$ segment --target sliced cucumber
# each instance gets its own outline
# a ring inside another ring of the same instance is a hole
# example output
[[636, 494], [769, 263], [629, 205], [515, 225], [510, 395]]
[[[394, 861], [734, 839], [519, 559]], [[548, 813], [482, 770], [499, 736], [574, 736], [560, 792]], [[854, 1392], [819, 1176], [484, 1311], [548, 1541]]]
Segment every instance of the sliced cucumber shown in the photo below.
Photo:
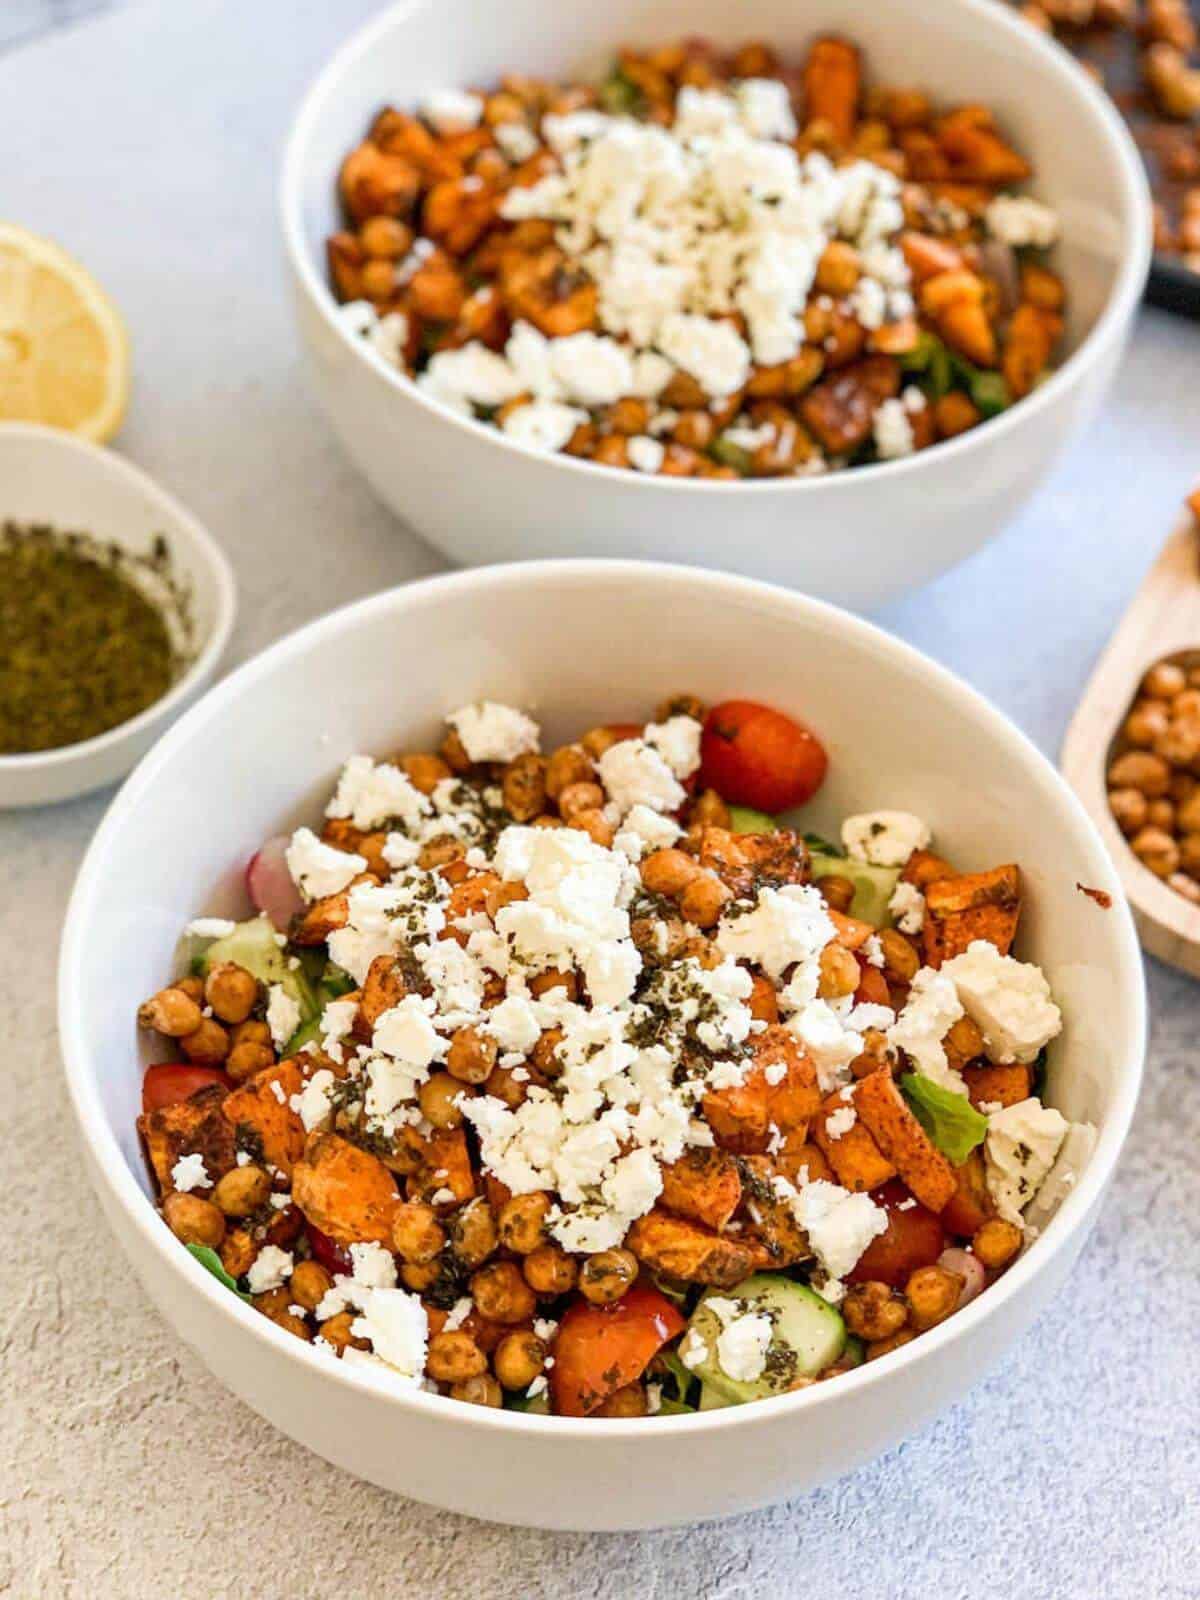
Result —
[[855, 895], [850, 907], [850, 915], [879, 927], [891, 926], [889, 904], [899, 878], [899, 869], [877, 866], [843, 856], [814, 851], [811, 855], [811, 874], [814, 881], [824, 876], [838, 876], [846, 878], [854, 885]]
[[[813, 1377], [839, 1359], [845, 1347], [847, 1334], [841, 1316], [828, 1302], [807, 1287], [776, 1274], [755, 1274], [731, 1291], [706, 1291], [692, 1315], [689, 1339], [702, 1342], [706, 1358], [693, 1369], [702, 1382], [702, 1398], [711, 1389], [732, 1405], [771, 1397], [787, 1391], [800, 1377]], [[761, 1376], [751, 1380], [732, 1378], [719, 1363], [717, 1342], [725, 1324], [708, 1303], [715, 1298], [737, 1301], [740, 1315], [765, 1313], [772, 1322], [772, 1334]]]
[[698, 1411], [703, 1412], [728, 1407], [736, 1403], [727, 1398], [711, 1385], [706, 1383], [701, 1387]]
[[743, 834], [773, 832], [780, 826], [777, 819], [766, 813], [751, 807], [732, 805], [728, 808], [730, 812], [730, 830], [736, 834]]
[[291, 967], [287, 951], [277, 943], [276, 929], [265, 915], [237, 924], [231, 933], [212, 941], [200, 958], [205, 975], [221, 962], [234, 962], [248, 971], [265, 986], [279, 984], [300, 1008], [300, 1026], [286, 1047], [291, 1050], [297, 1038], [320, 1016], [322, 1006], [302, 966]]

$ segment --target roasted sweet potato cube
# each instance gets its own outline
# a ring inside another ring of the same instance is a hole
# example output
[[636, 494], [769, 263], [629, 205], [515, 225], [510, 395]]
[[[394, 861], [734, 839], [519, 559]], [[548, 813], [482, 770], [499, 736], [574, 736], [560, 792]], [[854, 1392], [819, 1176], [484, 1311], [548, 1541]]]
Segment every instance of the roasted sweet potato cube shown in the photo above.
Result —
[[882, 1154], [893, 1164], [900, 1177], [920, 1202], [933, 1212], [939, 1212], [956, 1191], [956, 1180], [950, 1164], [932, 1142], [909, 1108], [889, 1073], [880, 1070], [857, 1082], [854, 1099], [859, 1119], [873, 1137]]
[[407, 1142], [417, 1159], [417, 1169], [406, 1178], [406, 1191], [409, 1198], [429, 1202], [444, 1191], [452, 1195], [454, 1204], [461, 1204], [473, 1198], [477, 1190], [464, 1131], [460, 1128], [435, 1130], [425, 1139], [412, 1130], [405, 1130], [412, 1136]]
[[263, 1159], [289, 1174], [305, 1145], [305, 1132], [302, 1120], [290, 1105], [291, 1097], [299, 1093], [304, 1081], [295, 1062], [286, 1060], [263, 1069], [227, 1095], [222, 1106], [225, 1119], [235, 1134], [249, 1132], [261, 1145]]
[[856, 1112], [856, 1121], [836, 1138], [829, 1133], [827, 1125], [830, 1115], [854, 1107], [853, 1099], [845, 1102], [838, 1091], [826, 1098], [812, 1124], [812, 1135], [840, 1184], [852, 1192], [866, 1192], [896, 1176], [896, 1168], [883, 1154], [874, 1138]]
[[815, 385], [801, 402], [801, 418], [829, 455], [851, 454], [870, 436], [875, 411], [883, 401], [896, 395], [900, 386], [899, 367], [893, 358], [876, 353], [837, 371]]
[[804, 115], [809, 124], [819, 121], [829, 125], [838, 144], [847, 145], [854, 135], [861, 81], [861, 65], [858, 49], [846, 40], [830, 36], [814, 40], [803, 70]]
[[816, 1144], [801, 1140], [793, 1142], [789, 1140], [782, 1149], [774, 1154], [772, 1158], [776, 1170], [799, 1188], [809, 1182], [834, 1180], [834, 1174], [824, 1154]]
[[986, 1104], [1014, 1105], [1029, 1097], [1032, 1087], [1032, 1073], [1029, 1066], [1018, 1063], [1003, 1065], [984, 1065], [963, 1067], [962, 1073], [972, 1105], [979, 1107]]
[[332, 933], [346, 927], [349, 915], [348, 891], [341, 892], [315, 900], [298, 916], [291, 929], [291, 937], [294, 943], [305, 946], [321, 945]]
[[761, 887], [779, 887], [807, 882], [809, 869], [809, 853], [802, 836], [789, 829], [779, 829], [770, 833], [738, 835], [716, 825], [705, 828], [700, 841], [699, 858], [702, 865], [715, 872], [722, 881], [739, 896], [751, 896]]
[[957, 876], [955, 869], [943, 858], [929, 851], [919, 850], [913, 852], [901, 873], [901, 880], [910, 883], [923, 891], [930, 883], [945, 878]]
[[236, 1164], [236, 1152], [233, 1131], [221, 1110], [228, 1091], [218, 1084], [202, 1089], [187, 1100], [164, 1106], [141, 1115], [136, 1121], [149, 1165], [161, 1194], [173, 1192], [172, 1168], [183, 1155], [201, 1154], [208, 1175], [214, 1182]]
[[815, 1068], [794, 1037], [780, 1026], [771, 1026], [751, 1038], [754, 1062], [740, 1085], [710, 1092], [703, 1102], [704, 1115], [721, 1147], [744, 1154], [764, 1153], [775, 1131], [784, 1135], [803, 1129], [819, 1107], [820, 1097]]
[[259, 1252], [260, 1245], [250, 1230], [243, 1227], [233, 1227], [227, 1231], [219, 1252], [222, 1264], [226, 1272], [235, 1278], [239, 1278], [248, 1271]]
[[1007, 186], [1024, 182], [1031, 174], [1031, 168], [1024, 158], [1001, 139], [990, 124], [990, 116], [979, 107], [963, 106], [939, 119], [935, 128], [938, 145], [949, 161], [953, 178], [960, 182]]
[[941, 273], [962, 270], [965, 262], [961, 251], [950, 241], [916, 231], [910, 231], [901, 235], [900, 246], [914, 281], [918, 284]]
[[312, 1133], [293, 1171], [293, 1198], [313, 1226], [343, 1245], [355, 1242], [376, 1242], [390, 1246], [393, 1220], [399, 1198], [393, 1177], [379, 1159], [334, 1133]]
[[719, 1148], [696, 1147], [686, 1151], [678, 1161], [662, 1167], [663, 1186], [660, 1198], [663, 1206], [675, 1214], [698, 1221], [717, 1231], [722, 1230], [732, 1217], [741, 1200], [742, 1186], [735, 1157]]
[[764, 1246], [770, 1265], [779, 1268], [809, 1257], [812, 1253], [804, 1230], [800, 1227], [788, 1198], [776, 1191], [773, 1180], [779, 1175], [772, 1159], [760, 1156], [742, 1157], [746, 1210], [753, 1224], [748, 1236]]
[[753, 1254], [746, 1244], [729, 1237], [719, 1235], [692, 1221], [677, 1217], [657, 1208], [635, 1221], [626, 1238], [626, 1245], [638, 1259], [653, 1270], [684, 1281], [731, 1288], [752, 1270]]
[[369, 1036], [380, 1017], [386, 1011], [399, 1004], [408, 991], [401, 964], [395, 956], [386, 954], [375, 957], [368, 970], [361, 992], [359, 1012]]
[[835, 927], [835, 938], [834, 942], [852, 951], [862, 948], [868, 938], [878, 930], [871, 923], [849, 916], [827, 907], [827, 914]]
[[922, 937], [926, 964], [935, 967], [963, 952], [974, 940], [983, 940], [994, 945], [1003, 954], [1008, 954], [1014, 940], [1021, 908], [1020, 874], [1017, 865], [1008, 864], [986, 872], [939, 879], [925, 886], [926, 914]]

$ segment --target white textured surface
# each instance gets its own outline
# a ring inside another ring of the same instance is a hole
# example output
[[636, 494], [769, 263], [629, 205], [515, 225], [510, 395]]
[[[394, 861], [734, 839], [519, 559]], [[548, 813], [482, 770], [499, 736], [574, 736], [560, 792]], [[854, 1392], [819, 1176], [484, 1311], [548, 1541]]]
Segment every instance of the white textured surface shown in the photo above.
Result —
[[[1194, 1219], [1200, 1212], [1200, 1078], [1193, 1047], [1200, 990], [1155, 967], [1150, 1072], [1133, 1139], [1094, 1239], [1060, 1302], [971, 1399], [876, 1464], [802, 1501], [729, 1523], [662, 1535], [587, 1537], [521, 1533], [432, 1513], [354, 1482], [294, 1447], [224, 1394], [151, 1313], [99, 1219], [80, 1170], [58, 1071], [51, 986], [57, 933], [72, 876], [104, 798], [0, 819], [0, 1033], [7, 1084], [0, 1113], [0, 1188], [7, 1216], [0, 1284], [0, 1594], [26, 1600], [287, 1594], [293, 1600], [410, 1592], [610, 1600], [688, 1592], [711, 1600], [804, 1593], [850, 1600], [1019, 1595], [1025, 1600], [1089, 1600], [1099, 1592], [1171, 1600], [1196, 1595], [1195, 1528], [1200, 1479], [1194, 1358], [1200, 1314]], [[350, 474], [301, 391], [281, 284], [271, 190], [281, 134], [301, 87], [331, 45], [375, 5], [180, 0], [136, 6], [10, 54], [0, 64], [5, 127], [21, 131], [0, 153], [4, 214], [55, 236], [93, 265], [129, 315], [136, 356], [135, 403], [119, 447], [161, 477], [228, 545], [243, 588], [239, 656], [331, 605], [436, 568], [435, 558], [377, 507]], [[1198, 468], [1194, 422], [1200, 328], [1146, 313], [1118, 395], [1044, 493], [990, 550], [882, 619], [980, 686], [1053, 751], [1090, 664]]]

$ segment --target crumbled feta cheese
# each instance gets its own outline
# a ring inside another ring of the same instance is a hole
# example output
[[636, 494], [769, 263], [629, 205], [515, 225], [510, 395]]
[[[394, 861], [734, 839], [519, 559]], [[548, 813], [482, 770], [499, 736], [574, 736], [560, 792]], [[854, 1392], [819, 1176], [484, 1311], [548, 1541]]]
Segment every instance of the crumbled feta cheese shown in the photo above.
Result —
[[1002, 1217], [1020, 1225], [1022, 1212], [1035, 1197], [1055, 1161], [1070, 1125], [1057, 1110], [1045, 1106], [1034, 1096], [991, 1114], [985, 1140], [985, 1164], [988, 1189]]
[[370, 1288], [390, 1288], [397, 1284], [397, 1274], [394, 1258], [384, 1246], [373, 1241], [351, 1243], [348, 1248], [352, 1266], [352, 1276], [355, 1283]]
[[633, 391], [633, 371], [631, 357], [626, 347], [610, 337], [586, 331], [551, 340], [551, 361], [553, 372], [571, 399], [584, 406], [593, 407], [611, 404]]
[[842, 825], [841, 835], [844, 847], [850, 856], [870, 864], [887, 867], [903, 867], [915, 851], [927, 849], [931, 841], [931, 830], [918, 816], [902, 811], [882, 810], [846, 818]]
[[701, 724], [694, 718], [684, 715], [676, 715], [659, 724], [653, 723], [646, 726], [644, 736], [646, 742], [658, 750], [676, 777], [682, 780], [692, 775], [700, 765]]
[[398, 1004], [385, 1010], [376, 1022], [373, 1037], [374, 1047], [386, 1055], [416, 1068], [425, 1068], [445, 1053], [446, 1044], [434, 1027], [431, 1017], [431, 1003], [419, 995], [406, 995]]
[[613, 848], [628, 856], [631, 861], [639, 861], [647, 852], [671, 846], [682, 836], [683, 830], [675, 821], [641, 804], [635, 804], [623, 819], [620, 832], [614, 837]]
[[914, 434], [907, 409], [899, 398], [891, 398], [883, 401], [874, 413], [872, 425], [877, 454], [881, 460], [893, 460], [912, 454], [915, 448]]
[[232, 920], [212, 917], [195, 919], [188, 923], [185, 929], [185, 934], [199, 938], [218, 939], [226, 937], [235, 930], [236, 925]]
[[549, 400], [536, 400], [507, 413], [501, 424], [501, 429], [508, 438], [531, 449], [552, 453], [563, 450], [578, 427], [589, 420], [587, 412], [575, 407]]
[[798, 130], [786, 84], [776, 79], [747, 79], [738, 83], [735, 89], [735, 96], [742, 125], [753, 138], [789, 141], [795, 137]]
[[300, 827], [293, 835], [285, 856], [287, 867], [295, 884], [307, 899], [314, 900], [338, 893], [348, 885], [352, 878], [365, 871], [367, 866], [365, 858], [358, 854], [338, 849], [323, 842], [308, 827]]
[[895, 1022], [887, 1031], [888, 1044], [906, 1052], [918, 1071], [945, 1088], [966, 1095], [967, 1087], [960, 1073], [950, 1065], [944, 1046], [946, 1033], [964, 1014], [958, 993], [945, 969], [923, 968], [914, 976], [904, 1008]]
[[269, 1243], [262, 1248], [246, 1274], [248, 1290], [253, 1295], [259, 1295], [282, 1286], [292, 1274], [293, 1254]]
[[431, 811], [429, 800], [413, 786], [405, 773], [390, 763], [376, 763], [366, 755], [355, 755], [346, 762], [334, 797], [326, 808], [326, 816], [338, 819], [348, 818], [357, 829], [369, 831], [398, 818], [410, 827]]
[[[817, 978], [815, 964], [823, 947], [833, 939], [835, 931], [820, 893], [811, 886], [788, 885], [781, 889], [760, 889], [754, 910], [721, 918], [714, 941], [722, 952], [761, 967], [767, 976], [777, 981], [789, 965], [800, 964], [800, 977], [812, 986], [808, 999], [815, 999]], [[794, 978], [788, 989], [797, 987]]]
[[298, 1002], [281, 984], [276, 983], [269, 986], [266, 1020], [276, 1050], [281, 1050], [300, 1026], [301, 1012]]
[[599, 759], [597, 770], [605, 790], [622, 815], [638, 804], [657, 812], [673, 812], [683, 805], [687, 794], [658, 750], [641, 738], [621, 740], [610, 746]]
[[825, 1133], [832, 1140], [837, 1140], [843, 1137], [855, 1124], [857, 1120], [857, 1112], [852, 1104], [839, 1107], [827, 1116], [825, 1123]]
[[851, 1271], [871, 1241], [887, 1229], [887, 1213], [865, 1193], [851, 1193], [838, 1185], [824, 1180], [817, 1180], [796, 1191], [783, 1178], [776, 1178], [775, 1185], [791, 1202], [795, 1215], [823, 1269], [831, 1278], [842, 1279]]
[[987, 1058], [997, 1063], [1030, 1063], [1062, 1029], [1062, 1014], [1051, 998], [1049, 986], [1040, 968], [1001, 954], [991, 943], [976, 939], [964, 953], [945, 963], [941, 971], [954, 983], [962, 1006], [982, 1031]]
[[764, 1370], [772, 1336], [772, 1325], [770, 1317], [763, 1313], [746, 1313], [729, 1322], [718, 1337], [716, 1343], [718, 1365], [730, 1378], [740, 1382], [752, 1382], [759, 1378]]
[[862, 1053], [864, 1046], [862, 1034], [849, 1026], [834, 1007], [824, 1000], [816, 999], [810, 1001], [786, 1021], [786, 1027], [799, 1039], [817, 1070], [819, 1085], [823, 1093], [828, 1093], [844, 1081], [850, 1064]]
[[366, 332], [366, 342], [388, 365], [402, 370], [405, 365], [405, 355], [409, 340], [410, 324], [404, 312], [392, 311], [378, 318]]
[[705, 316], [675, 314], [665, 319], [659, 330], [658, 345], [663, 355], [678, 368], [696, 378], [708, 394], [719, 397], [734, 393], [745, 386], [752, 361], [750, 349], [732, 324], [713, 320]]
[[351, 1330], [357, 1337], [369, 1339], [374, 1354], [405, 1377], [419, 1378], [424, 1372], [428, 1335], [428, 1317], [419, 1297], [401, 1288], [372, 1288], [363, 1293], [361, 1311], [351, 1324]]
[[422, 106], [422, 115], [438, 134], [448, 136], [468, 132], [478, 126], [483, 113], [483, 101], [479, 95], [452, 88], [439, 90], [427, 95]]
[[704, 1364], [708, 1357], [708, 1348], [702, 1336], [694, 1327], [688, 1331], [678, 1347], [679, 1360], [691, 1371]]
[[523, 123], [515, 121], [499, 124], [491, 130], [500, 149], [508, 160], [516, 164], [522, 164], [530, 159], [537, 153], [539, 146], [538, 137]]
[[469, 759], [474, 762], [511, 762], [524, 753], [538, 751], [540, 744], [540, 734], [537, 724], [529, 717], [515, 708], [488, 700], [462, 707], [445, 718], [456, 730]]
[[180, 1157], [171, 1169], [171, 1182], [176, 1191], [186, 1193], [199, 1189], [212, 1187], [212, 1181], [208, 1174], [202, 1153], [190, 1153]]
[[627, 448], [629, 463], [637, 471], [649, 474], [658, 474], [665, 458], [665, 447], [659, 440], [647, 435], [640, 435], [629, 438]]
[[915, 935], [920, 932], [924, 925], [926, 905], [924, 896], [916, 886], [905, 881], [899, 881], [890, 897], [888, 909], [900, 931], [910, 935]]
[[438, 352], [432, 356], [417, 383], [438, 397], [451, 396], [457, 401], [485, 407], [497, 407], [523, 393], [521, 383], [505, 357], [475, 341], [458, 349]]
[[1000, 194], [989, 203], [985, 213], [985, 225], [993, 237], [1015, 248], [1030, 246], [1040, 248], [1048, 248], [1057, 240], [1059, 231], [1058, 217], [1050, 207], [1028, 196]]

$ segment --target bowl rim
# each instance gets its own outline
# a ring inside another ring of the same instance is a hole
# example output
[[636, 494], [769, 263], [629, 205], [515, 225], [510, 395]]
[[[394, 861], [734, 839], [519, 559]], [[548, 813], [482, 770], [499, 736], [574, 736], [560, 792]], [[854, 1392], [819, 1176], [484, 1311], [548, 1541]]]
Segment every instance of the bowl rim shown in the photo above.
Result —
[[[610, 1438], [642, 1438], [647, 1427], [687, 1433], [732, 1428], [829, 1402], [831, 1395], [849, 1396], [939, 1355], [944, 1345], [967, 1337], [1062, 1255], [1085, 1224], [1114, 1171], [1130, 1126], [1142, 1078], [1147, 1028], [1144, 972], [1133, 920], [1104, 844], [1078, 798], [1046, 756], [1010, 720], [967, 683], [914, 647], [838, 607], [761, 581], [669, 563], [592, 558], [511, 563], [430, 577], [352, 602], [300, 627], [245, 663], [207, 692], [144, 757], [113, 800], [81, 864], [66, 912], [58, 972], [58, 1021], [66, 1083], [96, 1183], [104, 1183], [137, 1242], [242, 1331], [310, 1370], [395, 1407], [395, 1417], [413, 1408], [451, 1424], [500, 1428], [520, 1435], [561, 1439], [594, 1437], [598, 1427]], [[380, 613], [420, 610], [475, 590], [492, 593], [546, 583], [584, 587], [615, 577], [627, 584], [659, 584], [675, 593], [685, 584], [697, 604], [735, 594], [786, 619], [815, 621], [872, 649], [885, 669], [900, 664], [918, 676], [935, 698], [955, 701], [1026, 765], [1037, 787], [1054, 793], [1091, 857], [1092, 880], [1113, 892], [1114, 982], [1126, 998], [1113, 1101], [1087, 1166], [1040, 1238], [987, 1292], [954, 1317], [888, 1356], [842, 1376], [836, 1385], [819, 1384], [764, 1404], [681, 1416], [634, 1419], [574, 1419], [460, 1405], [448, 1414], [445, 1398], [349, 1367], [276, 1327], [220, 1285], [170, 1234], [127, 1161], [101, 1103], [75, 977], [92, 945], [87, 932], [102, 908], [94, 903], [95, 885], [109, 843], [175, 752], [280, 666]]]
[[[1112, 102], [1060, 43], [1045, 36], [995, 0], [952, 0], [986, 32], [990, 28], [1038, 58], [1056, 77], [1060, 105], [1071, 104], [1093, 123], [1089, 131], [1099, 136], [1103, 155], [1118, 176], [1122, 194], [1122, 248], [1118, 267], [1101, 312], [1067, 359], [1029, 395], [980, 426], [908, 456], [833, 473], [777, 479], [700, 480], [623, 470], [617, 483], [637, 483], [655, 493], [752, 495], [848, 492], [844, 485], [920, 472], [932, 459], [947, 462], [980, 447], [980, 436], [999, 445], [1003, 433], [1036, 418], [1066, 393], [1126, 326], [1137, 305], [1149, 273], [1152, 254], [1152, 201], [1147, 177], [1133, 139]], [[305, 240], [302, 203], [308, 142], [314, 123], [359, 62], [377, 48], [382, 39], [420, 10], [424, 0], [399, 0], [353, 32], [329, 59], [305, 91], [287, 134], [276, 194], [285, 253], [303, 295], [327, 329], [393, 392], [492, 449], [595, 481], [596, 465], [558, 452], [545, 452], [516, 441], [489, 424], [459, 414], [429, 398], [413, 380], [393, 368], [362, 339], [350, 332]]]
[[0, 422], [0, 441], [25, 439], [31, 451], [38, 448], [77, 454], [90, 463], [85, 470], [116, 478], [132, 495], [152, 504], [171, 525], [169, 533], [183, 536], [195, 547], [211, 572], [215, 587], [214, 620], [202, 645], [185, 670], [161, 696], [132, 717], [88, 739], [49, 750], [0, 755], [0, 777], [55, 771], [76, 764], [83, 765], [103, 756], [126, 740], [135, 740], [163, 718], [169, 718], [213, 672], [228, 643], [236, 613], [236, 584], [231, 564], [216, 540], [192, 513], [143, 469], [117, 453], [61, 430], [37, 423]]

